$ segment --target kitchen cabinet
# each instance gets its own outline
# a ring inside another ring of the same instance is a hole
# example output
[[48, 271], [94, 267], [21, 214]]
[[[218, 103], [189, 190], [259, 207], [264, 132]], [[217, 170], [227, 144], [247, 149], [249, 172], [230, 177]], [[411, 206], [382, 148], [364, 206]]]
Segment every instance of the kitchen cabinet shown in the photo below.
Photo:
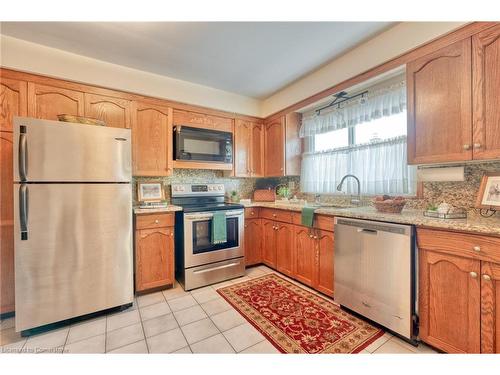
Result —
[[245, 219], [245, 261], [247, 266], [258, 264], [262, 262], [262, 225], [260, 219]]
[[82, 92], [59, 87], [36, 83], [32, 82], [28, 82], [28, 95], [27, 99], [28, 107], [28, 117], [51, 120], [58, 120], [58, 115], [64, 114], [78, 116], [84, 116], [84, 95]]
[[471, 90], [471, 42], [469, 38], [452, 44], [418, 59], [407, 64], [406, 76], [407, 80], [408, 136], [408, 163], [415, 164], [471, 160], [472, 156], [472, 122], [471, 111], [472, 107]]
[[240, 119], [236, 119], [235, 123], [234, 140], [234, 175], [237, 177], [258, 177], [263, 176], [263, 160], [263, 147], [264, 137], [263, 124], [255, 122]]
[[170, 213], [164, 213], [162, 214], [154, 214], [136, 215], [135, 246], [135, 289], [137, 293], [144, 292], [151, 289], [164, 288], [174, 284], [174, 215]]
[[[0, 131], [0, 200], [1, 204], [0, 209], [0, 308], [0, 314], [14, 311], [15, 298], [14, 287], [14, 232], [13, 191], [13, 164], [12, 160], [13, 146], [13, 134], [10, 132]], [[7, 121], [12, 121], [12, 118], [6, 118]]]
[[302, 148], [302, 142], [299, 137], [300, 119], [300, 114], [296, 113], [291, 113], [272, 120], [265, 123], [264, 134], [264, 172], [266, 177], [270, 177], [290, 175], [300, 175], [300, 171]]
[[327, 295], [333, 297], [334, 287], [334, 234], [335, 233], [323, 230], [316, 230], [316, 260], [317, 258], [316, 271], [317, 275], [315, 279], [314, 288]]
[[500, 238], [427, 229], [417, 229], [417, 238], [419, 249], [419, 298], [420, 336], [422, 340], [442, 350], [452, 353], [499, 353], [500, 330], [498, 312], [500, 304]]
[[500, 25], [487, 29], [472, 36], [472, 80], [473, 114], [473, 158], [478, 160], [485, 159], [496, 159], [500, 158], [500, 110], [498, 105], [500, 94]]
[[27, 116], [27, 82], [2, 77], [0, 84], [0, 131], [13, 131], [13, 116]]
[[171, 108], [144, 102], [137, 102], [133, 104], [132, 117], [132, 135], [133, 167], [133, 175], [138, 176], [169, 176], [172, 172], [172, 118], [173, 114]]
[[272, 268], [276, 268], [276, 232], [275, 234], [276, 222], [266, 219], [262, 219], [262, 259], [263, 263]]
[[294, 250], [295, 254], [294, 256], [295, 262], [293, 273], [295, 278], [299, 281], [311, 287], [315, 284], [316, 248], [316, 242], [314, 238], [313, 229], [302, 226], [295, 226], [295, 246]]
[[224, 117], [211, 115], [207, 114], [188, 111], [180, 110], [174, 110], [173, 117], [173, 121], [174, 125], [186, 126], [203, 128], [221, 131], [229, 132], [233, 133], [233, 119]]
[[101, 120], [105, 122], [107, 126], [121, 128], [130, 128], [131, 120], [131, 104], [130, 100], [100, 95], [89, 93], [85, 93], [84, 97], [85, 107], [85, 116], [91, 118]]
[[276, 230], [275, 228], [276, 264], [276, 269], [286, 275], [293, 277], [293, 258], [294, 254], [293, 250], [294, 244], [294, 227], [292, 224], [282, 223], [275, 223]]

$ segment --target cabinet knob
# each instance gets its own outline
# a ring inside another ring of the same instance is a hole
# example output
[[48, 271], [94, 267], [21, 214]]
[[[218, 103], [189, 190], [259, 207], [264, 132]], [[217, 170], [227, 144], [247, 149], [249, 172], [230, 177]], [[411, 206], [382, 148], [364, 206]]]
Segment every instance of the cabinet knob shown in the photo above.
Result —
[[468, 144], [464, 144], [463, 147], [464, 150], [470, 150], [470, 145]]
[[174, 235], [173, 231], [172, 233], [171, 231], [170, 236], [173, 237]]
[[248, 224], [245, 224], [244, 227], [247, 228], [248, 226]]
[[319, 239], [318, 238], [316, 235], [312, 237], [315, 239]]
[[272, 215], [273, 217], [277, 217], [277, 214], [273, 213]]
[[477, 252], [480, 252], [481, 250], [480, 246], [477, 245], [473, 247], [473, 250]]
[[477, 278], [477, 273], [475, 272], [470, 272], [470, 276], [473, 278]]
[[155, 224], [159, 224], [159, 220], [157, 218], [154, 222]]
[[313, 235], [311, 234], [308, 235], [310, 236], [308, 237], [313, 238]]
[[477, 149], [481, 148], [483, 146], [479, 143], [474, 143], [474, 148]]
[[490, 281], [491, 279], [490, 275], [486, 274], [483, 274], [482, 276], [485, 281]]

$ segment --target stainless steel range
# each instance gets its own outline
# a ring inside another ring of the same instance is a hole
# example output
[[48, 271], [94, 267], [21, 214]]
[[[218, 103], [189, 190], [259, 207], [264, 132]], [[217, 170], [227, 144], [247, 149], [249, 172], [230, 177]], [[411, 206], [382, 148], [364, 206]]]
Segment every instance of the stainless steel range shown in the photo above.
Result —
[[[244, 211], [243, 206], [239, 204], [225, 203], [225, 190], [223, 184], [171, 184], [172, 204], [183, 206], [183, 212], [176, 212], [176, 278], [186, 291], [244, 275], [245, 271], [244, 248]], [[227, 241], [220, 243], [214, 243], [211, 236], [212, 230], [212, 219], [215, 211], [222, 211], [225, 215]]]

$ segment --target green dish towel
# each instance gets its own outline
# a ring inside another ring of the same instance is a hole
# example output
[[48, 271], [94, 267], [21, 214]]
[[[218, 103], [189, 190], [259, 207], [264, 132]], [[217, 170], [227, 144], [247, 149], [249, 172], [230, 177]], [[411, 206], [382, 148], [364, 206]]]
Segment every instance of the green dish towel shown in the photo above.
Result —
[[219, 211], [215, 211], [213, 214], [212, 223], [212, 227], [211, 240], [212, 244], [218, 244], [227, 242], [226, 216], [225, 212]]
[[312, 227], [313, 225], [314, 214], [315, 208], [313, 207], [303, 207], [301, 213], [301, 223], [303, 226]]

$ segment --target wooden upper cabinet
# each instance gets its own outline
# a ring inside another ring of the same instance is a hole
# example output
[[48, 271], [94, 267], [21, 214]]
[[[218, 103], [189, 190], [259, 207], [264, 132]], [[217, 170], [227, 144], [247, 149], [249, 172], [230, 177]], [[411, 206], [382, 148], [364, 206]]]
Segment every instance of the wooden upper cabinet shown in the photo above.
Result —
[[58, 87], [29, 82], [28, 83], [28, 116], [41, 119], [54, 120], [58, 120], [58, 115], [65, 114], [77, 116], [84, 116], [84, 94], [81, 92]]
[[14, 311], [15, 307], [14, 266], [14, 239], [13, 184], [13, 132], [0, 131], [0, 286], [0, 314]]
[[131, 104], [130, 100], [105, 96], [89, 93], [85, 93], [85, 116], [87, 117], [101, 120], [105, 122], [107, 126], [121, 128], [130, 128], [131, 120]]
[[472, 123], [471, 74], [471, 39], [469, 38], [450, 45], [435, 52], [408, 63], [406, 72], [407, 78], [408, 138], [408, 163], [413, 164], [459, 161], [472, 160]]
[[171, 108], [140, 102], [135, 102], [133, 106], [132, 115], [132, 137], [133, 159], [133, 174], [137, 176], [166, 176], [171, 174], [172, 170], [172, 122], [172, 110]]
[[318, 230], [316, 235], [317, 239], [317, 275], [315, 288], [326, 295], [333, 296], [334, 288], [334, 233], [332, 232], [322, 230]]
[[199, 113], [181, 110], [174, 110], [173, 117], [173, 125], [182, 125], [216, 130], [221, 131], [229, 132], [233, 133], [233, 119], [229, 118]]
[[294, 263], [294, 277], [301, 282], [312, 287], [315, 283], [316, 267], [316, 240], [314, 239], [313, 230], [303, 226], [295, 226]]
[[500, 354], [500, 264], [486, 262], [482, 262], [481, 271], [481, 353], [493, 353]]
[[500, 25], [499, 25], [472, 36], [472, 54], [473, 64], [472, 77], [473, 83], [472, 87], [473, 99], [473, 155], [474, 159], [495, 159], [500, 158], [500, 70]]
[[419, 298], [420, 336], [423, 341], [450, 353], [479, 353], [481, 337], [481, 292], [480, 288], [481, 282], [481, 261], [427, 250], [419, 248]]
[[13, 131], [13, 116], [27, 116], [27, 82], [15, 80], [3, 77], [0, 79], [0, 131]]
[[265, 124], [265, 132], [264, 141], [265, 145], [264, 156], [265, 157], [264, 164], [265, 176], [269, 177], [278, 176], [285, 176], [285, 118], [284, 116], [266, 123]]
[[238, 177], [250, 177], [252, 174], [251, 165], [252, 143], [252, 122], [240, 119], [236, 119], [235, 123], [234, 138], [234, 175]]
[[265, 132], [263, 123], [252, 123], [251, 146], [250, 165], [251, 173], [252, 177], [264, 177], [264, 136]]
[[301, 121], [301, 113], [290, 112], [285, 117], [285, 174], [288, 176], [299, 176], [301, 171], [302, 145], [302, 140], [299, 136], [299, 132]]
[[246, 219], [245, 222], [245, 261], [247, 266], [257, 264], [262, 262], [262, 236], [261, 219]]
[[294, 235], [294, 227], [292, 224], [276, 223], [276, 268], [281, 272], [289, 276], [293, 276], [293, 259], [294, 253], [293, 249]]

